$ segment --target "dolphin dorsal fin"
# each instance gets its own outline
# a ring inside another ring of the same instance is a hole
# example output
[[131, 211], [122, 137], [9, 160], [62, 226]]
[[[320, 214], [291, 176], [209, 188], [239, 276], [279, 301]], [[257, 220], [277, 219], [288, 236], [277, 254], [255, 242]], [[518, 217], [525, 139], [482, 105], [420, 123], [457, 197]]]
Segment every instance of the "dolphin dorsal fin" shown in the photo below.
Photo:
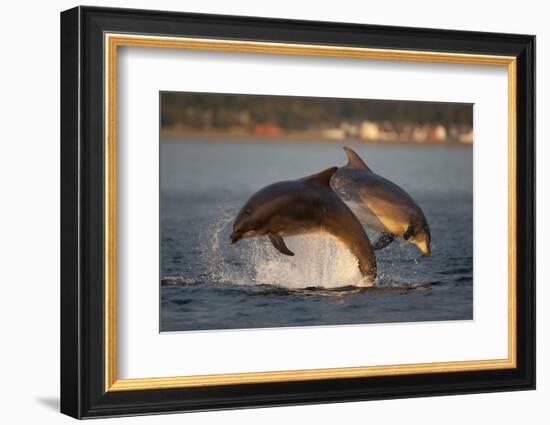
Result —
[[346, 167], [350, 168], [361, 169], [369, 171], [371, 171], [370, 169], [364, 162], [357, 153], [350, 148], [348, 147], [343, 147], [343, 148], [346, 153], [348, 160]]
[[330, 180], [333, 175], [337, 170], [337, 167], [331, 167], [319, 173], [299, 179], [302, 181], [305, 181], [320, 185], [330, 187]]

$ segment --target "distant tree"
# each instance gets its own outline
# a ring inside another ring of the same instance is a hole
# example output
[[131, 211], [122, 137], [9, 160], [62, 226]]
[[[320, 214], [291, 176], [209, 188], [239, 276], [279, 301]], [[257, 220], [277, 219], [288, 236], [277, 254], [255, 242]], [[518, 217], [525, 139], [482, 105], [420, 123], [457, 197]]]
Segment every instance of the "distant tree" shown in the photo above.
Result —
[[358, 123], [366, 120], [375, 121], [387, 121], [397, 123], [459, 125], [471, 127], [473, 122], [473, 109], [471, 104], [403, 101], [317, 98], [273, 96], [209, 94], [162, 92], [161, 97], [161, 125], [166, 128], [176, 125], [198, 129], [212, 126], [220, 129], [243, 125], [243, 116], [247, 116], [245, 125], [252, 127], [257, 124], [273, 124], [288, 130], [302, 130], [310, 128], [324, 128], [336, 126], [343, 122]]

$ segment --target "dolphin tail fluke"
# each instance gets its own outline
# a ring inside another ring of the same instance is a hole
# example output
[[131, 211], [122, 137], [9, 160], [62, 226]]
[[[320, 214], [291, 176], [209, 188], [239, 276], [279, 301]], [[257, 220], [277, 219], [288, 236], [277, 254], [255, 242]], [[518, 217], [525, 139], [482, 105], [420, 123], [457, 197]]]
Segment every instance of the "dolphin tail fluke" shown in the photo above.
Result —
[[364, 170], [371, 171], [370, 169], [361, 158], [355, 151], [348, 147], [343, 147], [343, 148], [346, 153], [348, 160], [346, 167], [351, 168], [360, 169]]

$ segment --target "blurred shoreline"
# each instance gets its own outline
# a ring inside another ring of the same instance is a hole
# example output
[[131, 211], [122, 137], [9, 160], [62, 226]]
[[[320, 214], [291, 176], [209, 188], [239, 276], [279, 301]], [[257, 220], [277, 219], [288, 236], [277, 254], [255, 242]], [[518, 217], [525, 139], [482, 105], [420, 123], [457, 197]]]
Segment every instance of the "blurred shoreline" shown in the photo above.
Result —
[[442, 139], [416, 141], [408, 139], [398, 138], [391, 138], [381, 139], [377, 138], [367, 139], [346, 136], [336, 138], [332, 137], [328, 137], [319, 131], [287, 131], [282, 134], [269, 135], [255, 134], [248, 132], [237, 130], [233, 131], [221, 130], [220, 131], [212, 130], [207, 131], [171, 128], [163, 128], [160, 132], [160, 137], [162, 141], [184, 142], [187, 140], [200, 140], [206, 142], [219, 142], [225, 140], [233, 142], [251, 143], [264, 142], [291, 143], [322, 143], [331, 144], [335, 143], [391, 145], [422, 145], [459, 146], [472, 147], [472, 142], [461, 142], [456, 140]]
[[473, 109], [471, 104], [429, 102], [318, 98], [256, 95], [237, 95], [166, 92], [162, 94], [160, 124], [162, 137], [169, 138], [221, 139], [262, 140], [334, 142], [353, 141], [368, 143], [423, 144], [473, 144]]

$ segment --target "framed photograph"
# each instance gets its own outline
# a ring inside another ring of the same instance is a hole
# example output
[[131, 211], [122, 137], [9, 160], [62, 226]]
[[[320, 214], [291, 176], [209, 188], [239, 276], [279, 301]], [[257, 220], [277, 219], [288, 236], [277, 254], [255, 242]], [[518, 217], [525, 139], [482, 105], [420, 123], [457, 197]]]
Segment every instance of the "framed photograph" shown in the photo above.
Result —
[[61, 412], [80, 418], [535, 389], [535, 107], [535, 36], [86, 7], [78, 7], [61, 13], [61, 191], [62, 195], [61, 368]]

